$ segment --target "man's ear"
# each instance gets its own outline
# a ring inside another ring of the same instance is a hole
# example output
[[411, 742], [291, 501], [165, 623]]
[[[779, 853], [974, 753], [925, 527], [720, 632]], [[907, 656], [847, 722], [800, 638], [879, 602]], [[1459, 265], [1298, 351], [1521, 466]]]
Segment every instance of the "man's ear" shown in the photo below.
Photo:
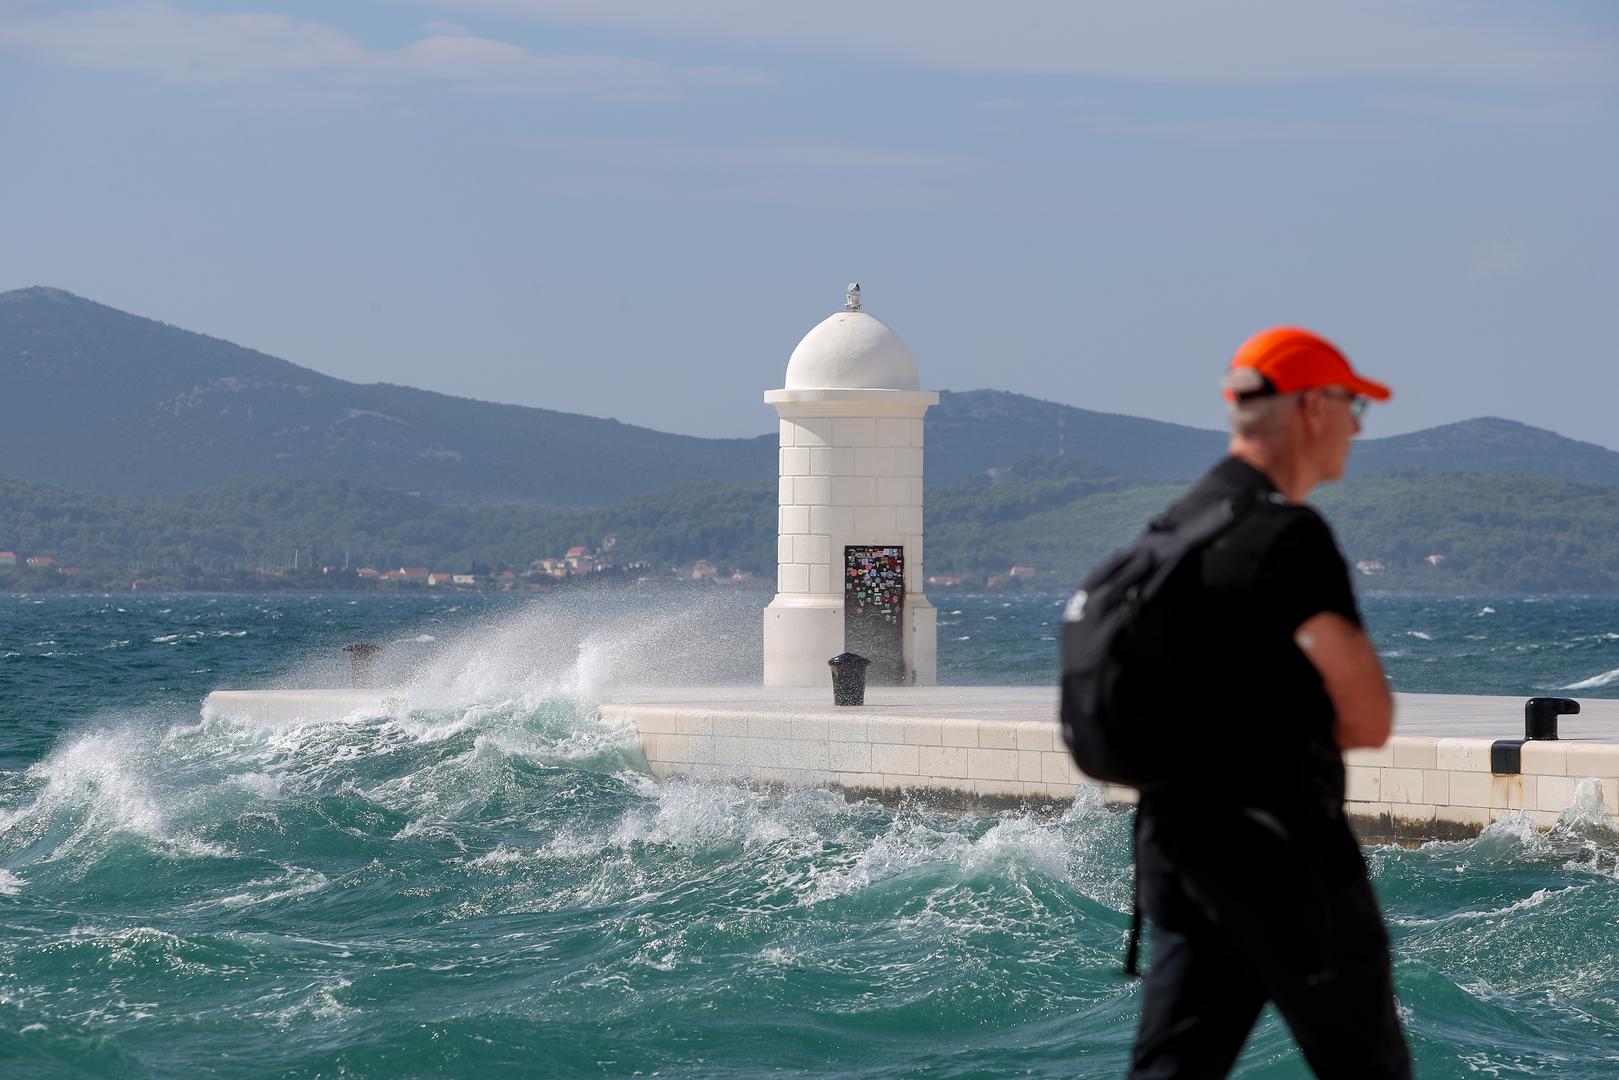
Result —
[[1312, 390], [1306, 390], [1300, 393], [1299, 404], [1306, 430], [1313, 435], [1321, 430], [1324, 420], [1323, 395]]

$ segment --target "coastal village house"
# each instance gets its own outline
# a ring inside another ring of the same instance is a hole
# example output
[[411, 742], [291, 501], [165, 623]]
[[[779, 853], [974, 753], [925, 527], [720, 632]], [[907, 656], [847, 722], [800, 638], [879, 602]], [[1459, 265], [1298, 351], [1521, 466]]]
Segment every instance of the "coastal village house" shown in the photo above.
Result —
[[[403, 566], [384, 571], [368, 565], [351, 570], [346, 556], [343, 566], [327, 565], [319, 567], [324, 576], [352, 574], [357, 582], [390, 587], [491, 588], [504, 591], [520, 587], [541, 588], [547, 579], [560, 580], [617, 572], [643, 574], [653, 568], [641, 560], [621, 561], [607, 553], [616, 548], [619, 538], [614, 532], [601, 536], [598, 548], [573, 544], [562, 555], [533, 560], [520, 574], [509, 568], [463, 573], [432, 570], [424, 566]], [[737, 569], [726, 571], [706, 560], [669, 568], [680, 578], [741, 584], [753, 580], [753, 574]], [[0, 569], [25, 567], [38, 571], [53, 571], [64, 578], [81, 576], [79, 567], [60, 567], [52, 555], [36, 555], [25, 558], [11, 549], [0, 551]], [[286, 578], [290, 572], [279, 568], [259, 567], [257, 573], [261, 579]], [[150, 578], [138, 577], [131, 587], [137, 589], [161, 587]]]

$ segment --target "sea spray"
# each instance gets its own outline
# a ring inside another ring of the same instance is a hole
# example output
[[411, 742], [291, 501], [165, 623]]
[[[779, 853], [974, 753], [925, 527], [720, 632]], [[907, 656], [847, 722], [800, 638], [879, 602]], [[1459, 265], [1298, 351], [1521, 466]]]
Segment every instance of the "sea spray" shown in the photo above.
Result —
[[[807, 791], [650, 779], [629, 732], [598, 723], [594, 703], [626, 683], [755, 679], [759, 598], [702, 592], [695, 618], [662, 598], [528, 602], [425, 598], [136, 598], [103, 615], [68, 598], [9, 608], [8, 649], [81, 652], [6, 666], [0, 798], [0, 1061], [25, 1063], [20, 1075], [583, 1075], [904, 1077], [922, 1075], [1122, 1075], [1141, 989], [1116, 974], [1129, 911], [1130, 816], [1084, 790], [1065, 814], [952, 813]], [[1391, 920], [1397, 978], [1421, 1076], [1610, 1076], [1619, 1048], [1619, 851], [1595, 784], [1580, 787], [1553, 831], [1512, 815], [1473, 840], [1367, 851]], [[1437, 689], [1547, 690], [1604, 670], [1619, 608], [1490, 600], [1498, 614], [1475, 621], [1479, 601], [1372, 601], [1365, 612], [1384, 647], [1413, 625], [1432, 631], [1400, 671], [1463, 680]], [[387, 644], [398, 706], [331, 720], [269, 724], [196, 712], [203, 692], [217, 685], [347, 684], [342, 645], [359, 639]], [[943, 663], [961, 682], [1034, 681], [1049, 667], [1050, 597], [952, 598], [978, 631]], [[1238, 1076], [1305, 1077], [1285, 1027], [1269, 1015], [1245, 1048]], [[210, 632], [180, 645], [149, 640], [206, 626]]]

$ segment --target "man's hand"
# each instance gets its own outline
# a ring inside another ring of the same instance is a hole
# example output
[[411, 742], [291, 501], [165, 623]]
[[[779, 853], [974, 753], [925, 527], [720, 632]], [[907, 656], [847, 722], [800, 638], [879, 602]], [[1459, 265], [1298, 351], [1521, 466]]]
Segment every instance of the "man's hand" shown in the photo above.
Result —
[[1295, 632], [1294, 641], [1320, 674], [1336, 715], [1334, 735], [1340, 749], [1382, 746], [1391, 733], [1393, 714], [1392, 700], [1377, 653], [1363, 629], [1336, 612], [1321, 612], [1304, 621]]

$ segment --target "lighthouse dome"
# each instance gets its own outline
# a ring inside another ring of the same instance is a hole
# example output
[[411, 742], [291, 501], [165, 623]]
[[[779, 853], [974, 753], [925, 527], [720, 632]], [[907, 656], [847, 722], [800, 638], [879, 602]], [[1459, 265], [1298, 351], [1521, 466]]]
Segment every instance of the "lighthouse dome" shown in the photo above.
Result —
[[877, 318], [861, 310], [836, 312], [809, 331], [793, 351], [786, 369], [785, 389], [883, 389], [915, 391], [919, 388], [918, 366], [911, 350], [895, 332]]

